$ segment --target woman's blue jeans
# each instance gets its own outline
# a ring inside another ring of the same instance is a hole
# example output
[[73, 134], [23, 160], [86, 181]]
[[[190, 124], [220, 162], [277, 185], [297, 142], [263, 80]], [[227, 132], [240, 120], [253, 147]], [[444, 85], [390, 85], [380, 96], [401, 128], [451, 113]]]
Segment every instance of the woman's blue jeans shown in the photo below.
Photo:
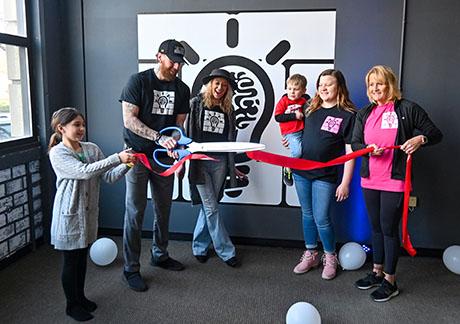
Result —
[[301, 206], [303, 230], [306, 249], [313, 249], [317, 248], [318, 232], [325, 252], [334, 254], [336, 242], [332, 222], [329, 213], [330, 204], [335, 192], [336, 184], [324, 181], [316, 180], [312, 180], [294, 173], [294, 182], [299, 202]]
[[227, 172], [227, 163], [225, 158], [219, 157], [219, 161], [199, 161], [202, 163], [205, 177], [205, 183], [197, 186], [202, 202], [202, 204], [193, 235], [192, 250], [194, 255], [206, 255], [212, 242], [216, 253], [224, 262], [235, 256], [235, 248], [229, 236], [222, 218], [218, 210], [218, 202], [219, 192], [225, 180]]

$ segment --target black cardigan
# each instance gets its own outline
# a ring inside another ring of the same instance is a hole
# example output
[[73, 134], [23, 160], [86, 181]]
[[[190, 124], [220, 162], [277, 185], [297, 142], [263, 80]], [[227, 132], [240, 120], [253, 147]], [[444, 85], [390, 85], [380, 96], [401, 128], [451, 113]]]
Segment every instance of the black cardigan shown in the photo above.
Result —
[[[440, 130], [434, 124], [428, 116], [424, 109], [415, 103], [404, 99], [394, 101], [394, 108], [398, 118], [398, 127], [396, 139], [394, 145], [402, 145], [409, 139], [417, 135], [423, 135], [427, 137], [428, 141], [426, 146], [436, 144], [441, 141], [443, 136]], [[369, 143], [364, 143], [364, 126], [368, 117], [373, 109], [376, 105], [372, 103], [357, 113], [353, 133], [351, 146], [354, 151], [366, 148]], [[395, 150], [392, 163], [391, 179], [404, 180], [405, 176], [406, 154], [401, 150]], [[365, 178], [369, 177], [369, 156], [363, 156], [360, 171], [360, 175]]]
[[[202, 142], [202, 117], [204, 109], [201, 93], [195, 97], [191, 99], [190, 104], [191, 109], [186, 122], [186, 134], [196, 142]], [[201, 199], [195, 184], [202, 184], [206, 181], [201, 167], [199, 161], [194, 160], [190, 160], [189, 174], [188, 175], [190, 186], [190, 192], [192, 204], [201, 204]], [[230, 187], [237, 187], [237, 182], [235, 172], [235, 161], [234, 159], [235, 153], [228, 153], [227, 166], [227, 173], [230, 178]], [[228, 117], [229, 121], [229, 128], [228, 141], [235, 141], [237, 136], [236, 127], [236, 119], [235, 112], [232, 110]], [[223, 191], [225, 184], [225, 180], [219, 196], [219, 201], [223, 196]]]

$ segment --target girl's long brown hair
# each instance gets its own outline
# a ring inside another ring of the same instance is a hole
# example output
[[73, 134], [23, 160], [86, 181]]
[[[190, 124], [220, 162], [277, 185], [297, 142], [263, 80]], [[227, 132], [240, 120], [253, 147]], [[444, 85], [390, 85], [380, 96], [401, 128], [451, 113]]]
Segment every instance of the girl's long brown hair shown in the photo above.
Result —
[[52, 116], [51, 123], [51, 127], [54, 132], [50, 138], [48, 147], [48, 151], [54, 146], [58, 144], [58, 143], [62, 141], [62, 134], [59, 132], [58, 127], [59, 125], [64, 126], [71, 122], [80, 115], [84, 120], [84, 117], [81, 112], [74, 108], [70, 107], [64, 107], [54, 112]]
[[356, 107], [350, 99], [345, 79], [341, 71], [333, 69], [327, 69], [322, 72], [318, 77], [316, 84], [317, 91], [309, 106], [306, 111], [307, 115], [308, 115], [321, 108], [323, 101], [320, 96], [318, 91], [320, 79], [323, 76], [333, 76], [337, 81], [337, 92], [338, 90], [337, 99], [337, 104], [338, 108], [350, 112], [356, 112]]

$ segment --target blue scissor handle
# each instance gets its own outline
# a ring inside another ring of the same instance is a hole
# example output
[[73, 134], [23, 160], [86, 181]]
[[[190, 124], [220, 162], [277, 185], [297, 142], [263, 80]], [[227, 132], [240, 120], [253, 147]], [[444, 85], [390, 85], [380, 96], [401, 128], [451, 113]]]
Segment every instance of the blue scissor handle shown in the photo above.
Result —
[[192, 141], [192, 139], [185, 136], [181, 128], [176, 126], [172, 126], [164, 128], [158, 132], [161, 134], [162, 134], [167, 131], [171, 131], [170, 130], [178, 132], [180, 136], [180, 138], [176, 140], [178, 145], [187, 145], [191, 143]]
[[[174, 165], [172, 164], [165, 164], [159, 161], [158, 157], [156, 156], [160, 153], [166, 153], [167, 155], [168, 149], [156, 149], [153, 153], [153, 158], [156, 163], [161, 166], [167, 168], [168, 168]], [[180, 160], [186, 156], [191, 154], [191, 152], [185, 149], [176, 149], [172, 151], [176, 152], [178, 155], [178, 160]]]
[[[187, 145], [191, 143], [192, 139], [185, 136], [181, 128], [180, 127], [172, 126], [164, 128], [158, 132], [162, 134], [167, 131], [172, 131], [177, 133], [181, 136], [176, 141], [178, 146], [179, 145]], [[167, 153], [169, 149], [159, 148], [161, 149], [156, 149], [153, 153], [153, 158], [156, 163], [161, 166], [167, 168], [171, 167], [172, 165], [165, 164], [160, 161], [159, 160], [157, 156], [160, 153]], [[174, 149], [173, 151], [177, 153], [178, 155], [179, 160], [180, 160], [186, 156], [191, 154], [192, 153], [185, 149]]]

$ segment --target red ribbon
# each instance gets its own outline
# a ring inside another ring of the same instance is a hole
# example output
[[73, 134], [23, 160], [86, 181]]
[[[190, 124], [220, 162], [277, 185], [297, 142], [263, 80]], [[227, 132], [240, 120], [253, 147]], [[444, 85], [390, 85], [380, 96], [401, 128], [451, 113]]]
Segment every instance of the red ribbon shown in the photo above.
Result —
[[216, 161], [216, 159], [210, 157], [204, 154], [191, 154], [178, 161], [171, 167], [161, 173], [159, 173], [153, 170], [146, 155], [143, 153], [134, 153], [133, 155], [148, 169], [151, 171], [156, 173], [161, 176], [166, 177], [171, 175], [181, 166], [188, 160], [211, 160]]
[[148, 160], [148, 159], [144, 153], [134, 153], [133, 155], [148, 169], [151, 171], [153, 171]]
[[411, 187], [411, 177], [412, 159], [412, 155], [408, 153], [406, 164], [406, 174], [404, 186], [404, 200], [403, 205], [402, 228], [402, 242], [403, 246], [408, 253], [412, 256], [416, 256], [416, 251], [412, 245], [409, 234], [407, 229], [408, 217], [408, 212], [409, 202]]
[[[246, 152], [247, 156], [252, 159], [258, 161], [299, 170], [310, 170], [338, 165], [361, 156], [368, 154], [374, 150], [372, 147], [370, 147], [347, 154], [326, 162], [321, 162], [289, 157], [261, 151], [256, 151]], [[406, 174], [404, 186], [404, 196], [402, 222], [402, 243], [405, 250], [412, 256], [416, 256], [416, 251], [412, 246], [407, 228], [408, 220], [408, 207], [411, 188], [411, 179], [412, 157], [409, 153], [407, 157], [406, 170]], [[141, 153], [134, 154], [144, 166], [161, 176], [170, 176], [188, 160], [217, 160], [204, 154], [190, 154], [177, 162], [170, 168], [161, 173], [153, 171], [145, 154]], [[401, 146], [389, 146], [382, 149], [399, 149]]]
[[180, 160], [176, 162], [173, 166], [161, 173], [157, 173], [161, 176], [165, 176], [164, 177], [172, 175], [176, 170], [180, 167], [188, 160], [208, 160], [217, 161], [217, 160], [208, 156], [204, 154], [191, 154], [186, 156]]
[[[374, 148], [370, 147], [347, 154], [326, 162], [321, 162], [296, 158], [292, 158], [262, 151], [256, 151], [246, 152], [246, 155], [250, 158], [254, 160], [289, 168], [300, 170], [310, 170], [338, 165], [361, 156], [368, 154], [374, 150]], [[408, 218], [408, 206], [411, 188], [411, 178], [412, 156], [409, 154], [407, 158], [406, 171], [406, 175], [404, 185], [404, 197], [402, 221], [402, 243], [404, 248], [410, 256], [415, 256], [416, 252], [411, 243], [407, 228]], [[399, 149], [401, 146], [387, 146], [383, 149]]]

